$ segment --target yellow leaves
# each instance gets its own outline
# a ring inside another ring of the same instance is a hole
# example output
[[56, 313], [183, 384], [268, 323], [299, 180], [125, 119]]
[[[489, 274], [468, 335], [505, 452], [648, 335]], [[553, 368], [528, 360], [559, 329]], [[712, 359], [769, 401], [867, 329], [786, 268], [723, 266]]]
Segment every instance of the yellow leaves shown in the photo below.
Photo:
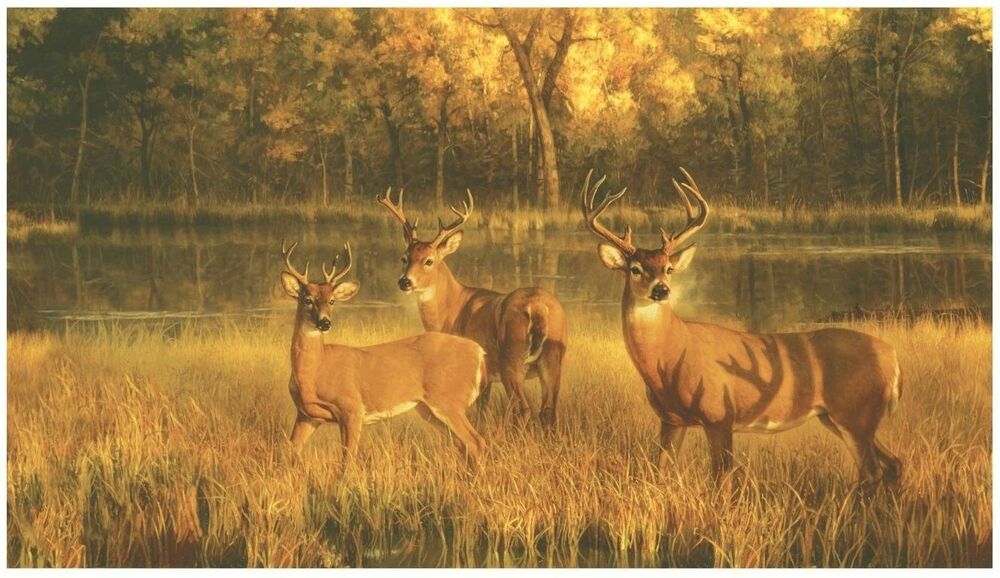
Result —
[[970, 31], [968, 40], [985, 46], [988, 50], [992, 50], [992, 8], [954, 8], [952, 12], [955, 24]]
[[284, 131], [299, 125], [304, 121], [300, 114], [301, 108], [301, 103], [296, 101], [284, 100], [277, 103], [262, 115], [262, 121], [273, 130], [278, 131]]
[[780, 10], [784, 18], [785, 28], [792, 33], [799, 46], [809, 51], [815, 51], [825, 48], [839, 40], [847, 30], [852, 18], [858, 9], [852, 8], [809, 8], [807, 9], [794, 9]]
[[696, 42], [700, 50], [708, 54], [718, 56], [728, 56], [739, 49], [739, 43], [759, 43], [769, 33], [768, 24], [773, 9], [760, 9], [711, 8], [695, 10], [695, 20], [702, 32], [696, 36]]
[[307, 145], [299, 141], [281, 138], [278, 138], [273, 140], [271, 145], [266, 149], [266, 156], [270, 159], [280, 162], [290, 163], [299, 160], [305, 153], [308, 149]]

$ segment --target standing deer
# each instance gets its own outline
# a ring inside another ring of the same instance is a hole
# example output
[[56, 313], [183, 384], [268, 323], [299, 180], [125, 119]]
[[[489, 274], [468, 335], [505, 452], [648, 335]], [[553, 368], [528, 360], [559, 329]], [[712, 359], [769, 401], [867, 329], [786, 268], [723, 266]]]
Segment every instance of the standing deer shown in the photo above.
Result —
[[360, 287], [356, 281], [340, 282], [352, 267], [350, 245], [346, 245], [347, 265], [337, 274], [336, 258], [329, 274], [323, 263], [324, 283], [311, 283], [308, 279], [308, 262], [302, 274], [289, 261], [297, 242], [286, 249], [283, 242], [282, 251], [286, 268], [281, 275], [281, 283], [287, 295], [298, 302], [291, 348], [292, 372], [288, 387], [298, 412], [291, 435], [291, 443], [298, 451], [321, 423], [338, 423], [344, 448], [344, 465], [355, 457], [362, 426], [415, 409], [428, 421], [446, 426], [460, 441], [474, 467], [485, 442], [466, 417], [467, 408], [477, 399], [485, 374], [485, 351], [472, 340], [441, 333], [427, 333], [387, 343], [362, 347], [354, 347], [324, 343], [324, 334], [331, 329], [331, 314], [335, 303], [352, 299]]
[[[881, 418], [896, 405], [900, 395], [899, 367], [893, 347], [874, 337], [851, 330], [831, 328], [799, 333], [767, 334], [745, 333], [706, 323], [683, 321], [673, 312], [670, 299], [672, 274], [686, 270], [695, 252], [695, 245], [680, 246], [704, 226], [710, 209], [691, 176], [683, 170], [687, 183], [672, 182], [686, 210], [688, 222], [680, 232], [671, 236], [661, 229], [662, 247], [649, 250], [634, 247], [629, 226], [619, 237], [596, 220], [608, 206], [626, 193], [608, 194], [595, 208], [594, 203], [603, 178], [590, 190], [591, 170], [582, 189], [582, 211], [590, 230], [608, 242], [598, 245], [599, 258], [607, 268], [622, 272], [626, 278], [622, 302], [623, 335], [627, 351], [646, 385], [648, 399], [661, 422], [659, 468], [665, 469], [680, 447], [686, 427], [702, 426], [709, 442], [713, 472], [717, 479], [732, 468], [732, 437], [734, 432], [775, 432], [790, 429], [815, 416], [849, 446], [858, 464], [861, 487], [869, 487], [880, 481], [896, 481], [901, 475], [901, 462], [875, 438]], [[686, 193], [690, 193], [699, 205], [697, 216]]]
[[[566, 320], [562, 305], [551, 293], [539, 287], [521, 288], [505, 294], [482, 288], [466, 286], [456, 279], [444, 259], [459, 248], [463, 238], [462, 226], [470, 216], [475, 202], [470, 190], [461, 210], [451, 207], [458, 218], [448, 226], [440, 222], [438, 234], [428, 243], [416, 238], [416, 222], [409, 222], [403, 211], [402, 189], [396, 203], [391, 202], [391, 189], [375, 199], [402, 224], [406, 248], [402, 258], [403, 272], [397, 284], [402, 291], [417, 294], [420, 314], [425, 330], [445, 332], [470, 338], [486, 349], [489, 381], [501, 380], [513, 405], [518, 419], [523, 424], [531, 413], [524, 391], [524, 380], [538, 376], [543, 392], [539, 418], [543, 426], [551, 428], [556, 424], [556, 409], [561, 377], [561, 367], [566, 345]], [[485, 389], [479, 407], [485, 406], [489, 390]]]

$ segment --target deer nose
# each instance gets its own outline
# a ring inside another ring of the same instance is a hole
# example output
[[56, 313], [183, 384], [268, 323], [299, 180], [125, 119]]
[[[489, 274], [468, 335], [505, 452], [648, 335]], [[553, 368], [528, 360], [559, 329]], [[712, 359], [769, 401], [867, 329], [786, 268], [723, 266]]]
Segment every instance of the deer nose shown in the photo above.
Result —
[[657, 283], [653, 288], [651, 292], [650, 297], [653, 301], [661, 301], [665, 299], [669, 296], [670, 289], [666, 284], [662, 283]]
[[328, 318], [323, 318], [318, 321], [316, 325], [318, 330], [324, 332], [328, 331], [331, 327], [331, 322]]
[[401, 290], [406, 291], [412, 288], [412, 281], [406, 276], [404, 276], [399, 279], [398, 285]]

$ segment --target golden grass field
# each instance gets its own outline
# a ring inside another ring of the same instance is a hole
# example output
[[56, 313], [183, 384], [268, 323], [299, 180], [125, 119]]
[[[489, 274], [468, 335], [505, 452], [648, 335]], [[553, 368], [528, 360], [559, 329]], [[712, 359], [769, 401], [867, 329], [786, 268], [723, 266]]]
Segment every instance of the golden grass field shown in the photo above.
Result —
[[[292, 310], [286, 318], [250, 326], [193, 326], [170, 332], [112, 326], [85, 334], [12, 333], [8, 337], [8, 563], [12, 566], [327, 566], [418, 565], [469, 566], [903, 566], [992, 566], [991, 441], [991, 331], [989, 326], [923, 322], [859, 326], [897, 346], [903, 371], [903, 394], [898, 412], [884, 422], [881, 436], [905, 463], [901, 488], [865, 498], [854, 492], [855, 470], [845, 446], [816, 422], [777, 436], [736, 435], [736, 462], [742, 467], [730, 494], [718, 490], [710, 478], [705, 443], [697, 430], [688, 435], [676, 470], [661, 478], [653, 469], [657, 423], [645, 400], [643, 387], [625, 353], [616, 317], [570, 311], [570, 338], [557, 433], [507, 428], [502, 416], [507, 401], [497, 386], [485, 420], [474, 419], [490, 444], [481, 472], [471, 476], [445, 436], [411, 413], [364, 429], [358, 465], [340, 477], [340, 439], [336, 427], [321, 428], [297, 458], [285, 440], [295, 413], [287, 389]], [[413, 333], [418, 327], [400, 321], [399, 313], [344, 309], [336, 318], [332, 339], [353, 344], [375, 343]]]

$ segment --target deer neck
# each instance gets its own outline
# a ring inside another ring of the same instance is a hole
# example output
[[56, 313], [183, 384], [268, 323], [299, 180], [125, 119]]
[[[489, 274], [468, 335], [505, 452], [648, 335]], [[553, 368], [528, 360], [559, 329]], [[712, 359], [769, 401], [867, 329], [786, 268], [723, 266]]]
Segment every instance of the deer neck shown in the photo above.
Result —
[[453, 326], [463, 306], [468, 299], [467, 288], [458, 281], [451, 272], [446, 263], [441, 262], [436, 282], [428, 288], [417, 293], [420, 314], [425, 330], [449, 332]]
[[319, 374], [324, 348], [323, 333], [304, 320], [297, 316], [297, 323], [292, 339], [291, 354], [292, 370], [296, 381], [300, 387], [313, 385]]
[[690, 334], [686, 323], [674, 313], [669, 303], [657, 303], [646, 300], [635, 300], [626, 286], [622, 301], [623, 331], [627, 349], [634, 362], [638, 365], [650, 365], [646, 369], [651, 372], [664, 368], [672, 368], [684, 358], [690, 341]]

